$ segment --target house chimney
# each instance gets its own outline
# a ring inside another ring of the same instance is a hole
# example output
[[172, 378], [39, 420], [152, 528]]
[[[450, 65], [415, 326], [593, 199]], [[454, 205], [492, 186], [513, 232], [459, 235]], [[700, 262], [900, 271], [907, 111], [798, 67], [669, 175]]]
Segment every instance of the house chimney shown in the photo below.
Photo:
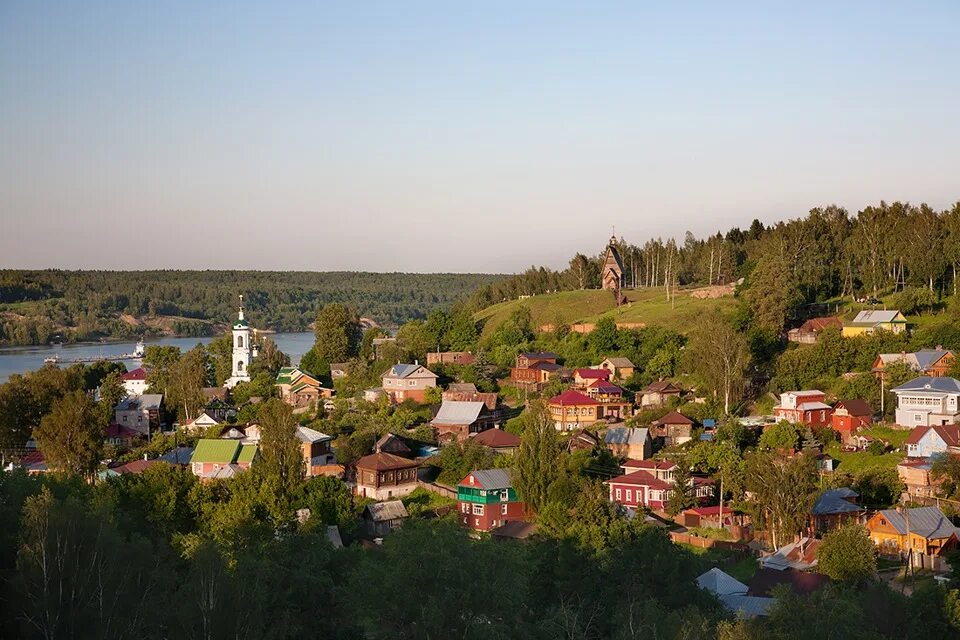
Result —
[[415, 365], [417, 365], [418, 367], [419, 363], [418, 360], [415, 360]]
[[145, 461], [149, 460], [148, 459], [148, 455], [145, 453], [144, 452], [143, 459]]

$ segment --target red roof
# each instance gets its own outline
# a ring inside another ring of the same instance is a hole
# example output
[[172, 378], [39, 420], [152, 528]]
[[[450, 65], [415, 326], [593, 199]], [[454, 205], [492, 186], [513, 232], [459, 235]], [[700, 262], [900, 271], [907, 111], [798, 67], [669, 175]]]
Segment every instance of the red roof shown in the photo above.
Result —
[[872, 417], [873, 411], [870, 405], [864, 399], [856, 398], [857, 399], [846, 400], [842, 400], [837, 403], [834, 408], [835, 409], [844, 408], [851, 416], [862, 417]]
[[837, 317], [821, 317], [817, 318], [812, 318], [803, 323], [800, 327], [800, 331], [807, 332], [818, 332], [830, 327], [842, 327], [843, 323], [841, 319]]
[[658, 479], [647, 471], [641, 470], [613, 478], [606, 482], [608, 484], [625, 484], [642, 486], [646, 486], [653, 489], [668, 490], [674, 487], [672, 484]]
[[586, 379], [609, 379], [611, 372], [606, 369], [581, 368], [575, 370], [575, 374], [580, 377]]
[[492, 448], [507, 447], [516, 447], [520, 445], [522, 439], [501, 429], [495, 428], [486, 430], [475, 436], [474, 441]]
[[676, 411], [671, 411], [658, 420], [654, 421], [652, 425], [674, 425], [678, 424], [693, 425], [693, 421], [686, 417]]
[[905, 442], [907, 444], [917, 444], [928, 431], [932, 429], [941, 437], [948, 446], [955, 447], [960, 446], [960, 425], [940, 425], [931, 427], [918, 426], [914, 428]]
[[568, 406], [587, 405], [598, 405], [600, 402], [576, 390], [570, 389], [550, 399], [549, 404], [552, 405]]
[[119, 474], [137, 474], [141, 473], [146, 469], [161, 461], [156, 460], [136, 460], [131, 462], [113, 467], [111, 467], [111, 470]]
[[669, 470], [674, 468], [678, 465], [672, 461], [656, 460], [637, 460], [629, 459], [620, 465], [624, 468], [654, 470]]
[[623, 393], [623, 389], [617, 385], [603, 379], [598, 379], [591, 383], [588, 388], [604, 393]]
[[127, 437], [131, 438], [140, 437], [142, 434], [134, 429], [114, 423], [112, 423], [105, 429], [105, 437], [110, 438]]
[[143, 366], [133, 370], [125, 373], [121, 376], [123, 381], [143, 381], [146, 379], [147, 373]]

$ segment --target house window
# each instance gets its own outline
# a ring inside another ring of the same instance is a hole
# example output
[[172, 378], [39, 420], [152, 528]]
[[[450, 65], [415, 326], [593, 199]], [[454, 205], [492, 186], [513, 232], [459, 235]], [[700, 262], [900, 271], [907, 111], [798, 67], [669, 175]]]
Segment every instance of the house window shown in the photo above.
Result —
[[508, 504], [505, 503], [501, 505], [501, 514], [503, 515], [507, 515], [508, 511]]
[[509, 498], [508, 494], [508, 490], [502, 490], [500, 494], [501, 501], [502, 500], [508, 500]]
[[922, 414], [915, 414], [915, 421], [918, 422], [922, 422], [923, 418]]
[[469, 503], [463, 502], [465, 503], [461, 503], [461, 509], [463, 513], [468, 514], [470, 510], [470, 507]]
[[616, 488], [615, 492], [615, 496], [617, 500], [620, 500], [622, 497], [621, 489], [620, 488]]
[[626, 492], [626, 500], [627, 502], [631, 502], [632, 500], [632, 491], [629, 489], [627, 489]]
[[408, 382], [408, 386], [413, 387], [416, 385], [416, 382], [412, 380]]
[[478, 516], [484, 516], [484, 506], [481, 504], [473, 504], [472, 509], [473, 515]]
[[193, 470], [195, 475], [200, 475], [202, 472], [202, 464], [200, 463], [194, 463], [193, 466]]
[[128, 416], [124, 415], [122, 417], [122, 422], [126, 423], [127, 421], [127, 417]]

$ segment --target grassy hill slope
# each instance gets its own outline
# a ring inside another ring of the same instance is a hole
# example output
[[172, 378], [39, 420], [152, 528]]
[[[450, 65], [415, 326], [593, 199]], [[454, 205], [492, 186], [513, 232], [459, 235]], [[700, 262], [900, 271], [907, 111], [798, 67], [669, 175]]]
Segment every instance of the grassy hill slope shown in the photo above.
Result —
[[705, 300], [690, 295], [698, 289], [677, 290], [675, 305], [668, 301], [662, 288], [626, 291], [628, 304], [616, 309], [612, 292], [599, 290], [569, 291], [535, 296], [524, 300], [513, 300], [491, 306], [477, 313], [476, 320], [484, 322], [483, 334], [487, 335], [493, 331], [517, 309], [526, 305], [530, 310], [532, 319], [535, 326], [560, 322], [568, 324], [580, 322], [593, 322], [605, 315], [611, 315], [619, 322], [635, 322], [666, 327], [681, 332], [687, 332], [698, 316], [709, 309], [731, 310], [736, 303], [731, 295]]

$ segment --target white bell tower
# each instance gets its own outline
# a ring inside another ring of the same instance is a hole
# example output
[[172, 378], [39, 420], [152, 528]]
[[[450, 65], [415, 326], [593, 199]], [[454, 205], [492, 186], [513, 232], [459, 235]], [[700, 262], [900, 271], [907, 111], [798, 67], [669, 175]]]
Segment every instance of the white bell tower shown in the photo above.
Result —
[[243, 296], [240, 294], [240, 303], [237, 322], [232, 326], [232, 374], [225, 384], [227, 388], [232, 388], [241, 382], [249, 382], [250, 378], [248, 370], [251, 360], [250, 327], [244, 318], [243, 303]]

